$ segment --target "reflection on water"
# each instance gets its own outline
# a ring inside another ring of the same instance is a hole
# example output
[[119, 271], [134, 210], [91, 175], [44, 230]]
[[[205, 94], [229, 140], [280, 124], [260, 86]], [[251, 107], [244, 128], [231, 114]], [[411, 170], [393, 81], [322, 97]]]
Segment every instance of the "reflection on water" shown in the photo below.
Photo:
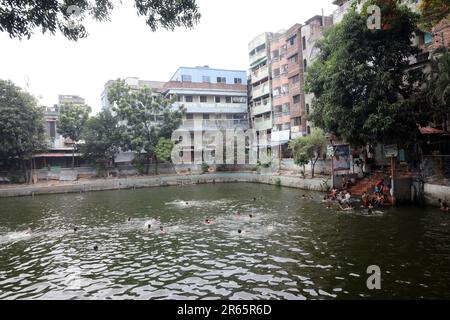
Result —
[[[431, 209], [412, 207], [393, 209], [368, 216], [364, 211], [340, 212], [332, 208], [328, 210], [320, 194], [263, 185], [241, 184], [208, 185], [47, 196], [0, 200], [0, 299], [34, 298], [45, 299], [336, 299], [363, 298], [450, 298], [450, 216]], [[382, 290], [370, 291], [366, 286], [368, 265], [379, 265], [382, 271]], [[215, 221], [211, 226], [203, 223], [209, 216]]]

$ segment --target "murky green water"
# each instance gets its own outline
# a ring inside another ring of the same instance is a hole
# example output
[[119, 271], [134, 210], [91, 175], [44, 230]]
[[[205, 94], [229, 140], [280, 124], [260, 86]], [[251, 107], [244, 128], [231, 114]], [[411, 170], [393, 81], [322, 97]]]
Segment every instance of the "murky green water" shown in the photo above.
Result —
[[[34, 298], [45, 299], [290, 299], [411, 298], [450, 298], [450, 216], [431, 208], [408, 207], [388, 210], [375, 216], [365, 216], [362, 211], [344, 213], [324, 208], [320, 193], [310, 193], [299, 190], [252, 184], [216, 184], [208, 185], [46, 196], [31, 198], [0, 199], [0, 299]], [[382, 273], [381, 291], [369, 291], [366, 285], [368, 265], [379, 265]], [[208, 216], [214, 217], [215, 224], [209, 226], [201, 223]], [[166, 231], [162, 235], [159, 230], [160, 222]], [[151, 230], [145, 227], [149, 220], [152, 225]], [[314, 199], [302, 199], [302, 193]], [[28, 228], [32, 229], [31, 235], [23, 232]], [[241, 217], [234, 215], [239, 210]]]

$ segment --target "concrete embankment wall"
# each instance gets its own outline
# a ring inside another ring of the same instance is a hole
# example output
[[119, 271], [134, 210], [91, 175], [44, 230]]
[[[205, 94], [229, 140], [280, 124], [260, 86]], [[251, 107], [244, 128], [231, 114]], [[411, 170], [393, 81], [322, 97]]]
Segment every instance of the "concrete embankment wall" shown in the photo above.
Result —
[[247, 173], [225, 173], [221, 174], [176, 175], [172, 176], [159, 176], [144, 178], [127, 178], [117, 179], [95, 180], [48, 186], [25, 186], [21, 187], [0, 189], [0, 197], [7, 197], [30, 196], [48, 194], [75, 193], [95, 191], [115, 190], [126, 189], [155, 187], [187, 185], [213, 183], [230, 183], [235, 182], [258, 183], [277, 185], [308, 190], [325, 191], [326, 187], [321, 179], [303, 179], [298, 177], [280, 176], [259, 174]]
[[427, 204], [437, 206], [438, 204], [438, 199], [446, 200], [448, 204], [450, 201], [450, 186], [448, 186], [432, 184], [425, 183], [424, 186], [424, 195], [425, 201]]

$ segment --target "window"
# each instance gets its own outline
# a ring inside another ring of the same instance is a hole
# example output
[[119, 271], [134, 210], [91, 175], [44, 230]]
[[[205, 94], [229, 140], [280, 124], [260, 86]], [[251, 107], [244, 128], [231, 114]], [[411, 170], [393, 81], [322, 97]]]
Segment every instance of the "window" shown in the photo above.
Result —
[[277, 97], [280, 96], [281, 92], [281, 88], [279, 87], [275, 88], [273, 90], [273, 97]]
[[297, 95], [293, 97], [293, 103], [296, 104], [300, 103], [300, 95]]
[[304, 35], [302, 38], [302, 46], [303, 50], [306, 50], [306, 38]]
[[209, 120], [210, 118], [210, 114], [203, 114], [203, 119], [205, 120]]
[[301, 119], [300, 117], [296, 117], [292, 119], [292, 126], [300, 126], [301, 124]]
[[279, 50], [274, 50], [271, 55], [272, 57], [272, 61], [278, 61], [279, 57]]
[[235, 103], [246, 103], [246, 97], [232, 97], [232, 102]]
[[300, 76], [298, 75], [296, 75], [293, 77], [289, 79], [291, 80], [292, 84], [296, 84], [300, 82]]
[[202, 82], [205, 83], [210, 83], [210, 77], [208, 76], [202, 76]]
[[305, 73], [307, 69], [307, 61], [305, 58], [303, 62], [304, 69]]
[[288, 65], [286, 64], [282, 66], [281, 69], [281, 75], [284, 75], [288, 73]]
[[221, 97], [219, 96], [215, 96], [215, 103], [221, 103]]
[[177, 102], [182, 102], [182, 96], [178, 95], [176, 95], [176, 98]]
[[290, 103], [286, 103], [282, 105], [282, 115], [285, 116], [290, 114]]
[[306, 114], [309, 115], [310, 111], [310, 109], [309, 104], [306, 104]]
[[431, 36], [433, 35], [427, 32], [425, 32], [424, 35], [424, 44], [428, 44], [432, 43], [433, 37]]
[[280, 52], [279, 56], [280, 54], [280, 60], [286, 57], [287, 50], [287, 46], [285, 45], [281, 47], [280, 46], [279, 52]]
[[207, 97], [205, 96], [200, 96], [200, 102], [202, 103], [206, 103], [207, 101]]
[[193, 96], [185, 96], [185, 101], [188, 102], [193, 102]]
[[273, 72], [273, 78], [278, 78], [280, 75], [280, 69], [278, 68], [276, 69], [274, 69]]
[[297, 64], [298, 62], [298, 54], [296, 54], [292, 56], [288, 59], [290, 63]]
[[226, 78], [224, 77], [217, 77], [217, 83], [226, 83]]
[[188, 114], [186, 114], [186, 119], [189, 120], [193, 120], [193, 118], [194, 118], [192, 113]]
[[295, 45], [296, 41], [297, 35], [294, 35], [294, 36], [288, 39], [288, 42], [290, 46], [291, 46]]
[[180, 76], [182, 77], [182, 82], [192, 82], [192, 78], [191, 75], [184, 75]]
[[240, 78], [234, 78], [234, 83], [237, 84], [242, 84], [242, 79]]
[[228, 96], [225, 98], [226, 102], [227, 103], [231, 103], [231, 97]]
[[287, 84], [283, 84], [281, 88], [281, 94], [284, 95], [285, 95], [289, 94], [289, 85]]

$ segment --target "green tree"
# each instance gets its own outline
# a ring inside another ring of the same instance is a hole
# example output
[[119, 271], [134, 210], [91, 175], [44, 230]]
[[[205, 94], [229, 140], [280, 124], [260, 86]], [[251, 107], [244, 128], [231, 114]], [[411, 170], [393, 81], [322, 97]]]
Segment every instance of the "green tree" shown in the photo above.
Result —
[[169, 161], [171, 158], [171, 154], [175, 144], [172, 140], [165, 138], [160, 138], [155, 148], [155, 152], [158, 159], [162, 161]]
[[146, 175], [149, 171], [150, 158], [153, 158], [155, 165], [155, 173], [157, 173], [157, 167], [158, 159], [155, 152], [155, 148], [160, 138], [170, 139], [173, 131], [179, 127], [185, 111], [183, 107], [174, 109], [172, 105], [175, 100], [167, 99], [160, 95], [155, 95], [148, 87], [144, 87], [137, 90], [132, 90], [124, 81], [119, 79], [113, 83], [108, 93], [108, 99], [114, 105], [113, 109], [117, 114], [122, 123], [123, 129], [125, 133], [125, 147], [129, 150], [139, 153], [144, 152], [146, 155]]
[[98, 164], [103, 170], [108, 162], [114, 161], [114, 155], [119, 152], [122, 139], [122, 132], [119, 126], [117, 117], [114, 117], [109, 110], [102, 110], [100, 113], [93, 117], [89, 118], [82, 133], [82, 138], [84, 141], [80, 148], [85, 158]]
[[[111, 11], [117, 6], [117, 2], [112, 0], [74, 0], [70, 1], [48, 0], [44, 1], [38, 0], [12, 0], [0, 2], [0, 31], [8, 33], [11, 38], [31, 37], [35, 28], [40, 28], [43, 33], [49, 32], [54, 35], [58, 29], [67, 38], [75, 41], [88, 35], [86, 28], [82, 23], [85, 17], [90, 17], [98, 22], [109, 21]], [[172, 31], [177, 27], [193, 28], [199, 21], [201, 16], [195, 0], [133, 0], [138, 16], [146, 17], [146, 23], [153, 32], [162, 27]]]
[[426, 102], [431, 107], [429, 110], [431, 119], [436, 123], [442, 123], [443, 130], [448, 130], [446, 123], [449, 119], [450, 111], [450, 54], [447, 48], [440, 47], [440, 49], [436, 50], [432, 56], [431, 63], [431, 70], [428, 76], [426, 90]]
[[[432, 27], [439, 23], [444, 19], [448, 23], [450, 20], [450, 2], [447, 0], [422, 0], [419, 4], [419, 9], [421, 16], [420, 21], [420, 25], [422, 29], [426, 30], [431, 31]], [[409, 1], [415, 1], [414, 0]]]
[[59, 133], [65, 138], [71, 139], [73, 144], [72, 159], [72, 169], [74, 168], [75, 160], [75, 153], [78, 149], [78, 143], [81, 139], [82, 133], [86, 123], [88, 120], [91, 110], [90, 106], [71, 103], [66, 103], [61, 106], [60, 111], [59, 119], [58, 128]]
[[[314, 94], [312, 120], [316, 126], [335, 134], [354, 145], [360, 145], [382, 143], [397, 143], [403, 146], [416, 139], [419, 133], [417, 124], [426, 121], [421, 114], [421, 105], [415, 102], [423, 79], [422, 69], [408, 69], [409, 65], [408, 58], [418, 53], [418, 49], [411, 44], [411, 39], [416, 28], [417, 16], [404, 5], [397, 5], [395, 1], [368, 0], [360, 15], [354, 10], [345, 15], [343, 21], [327, 30], [324, 38], [318, 45], [320, 52], [319, 56], [308, 71], [306, 82], [306, 90]], [[377, 4], [381, 9], [383, 24], [382, 30], [368, 30], [367, 25], [367, 14], [365, 10], [369, 4]]]
[[293, 152], [294, 157], [294, 161], [297, 165], [301, 165], [305, 169], [305, 165], [309, 162], [311, 166], [312, 179], [315, 175], [315, 166], [319, 158], [323, 153], [326, 147], [327, 143], [327, 139], [324, 131], [318, 128], [313, 128], [310, 135], [301, 137], [297, 137], [289, 142], [289, 147]]
[[32, 168], [32, 154], [46, 149], [46, 137], [45, 133], [43, 113], [42, 109], [37, 107], [35, 98], [15, 85], [10, 81], [0, 80], [0, 157], [24, 173], [25, 180], [29, 183], [30, 179], [28, 168]]

